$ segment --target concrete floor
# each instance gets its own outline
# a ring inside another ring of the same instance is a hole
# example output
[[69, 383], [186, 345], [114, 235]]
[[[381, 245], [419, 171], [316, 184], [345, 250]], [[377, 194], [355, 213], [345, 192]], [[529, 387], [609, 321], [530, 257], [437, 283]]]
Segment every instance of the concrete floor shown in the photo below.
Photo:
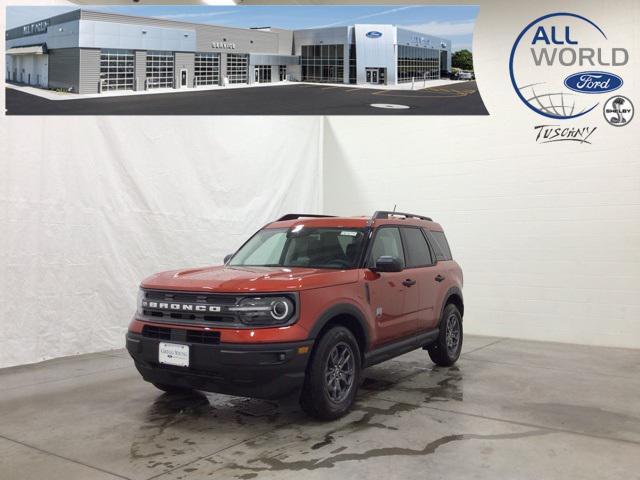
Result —
[[330, 423], [312, 422], [301, 413], [295, 401], [276, 403], [214, 395], [171, 397], [142, 382], [125, 352], [119, 351], [54, 360], [35, 365], [0, 370], [0, 479], [105, 479], [302, 478], [385, 478], [566, 479], [640, 478], [640, 351], [589, 347], [466, 336], [462, 359], [453, 368], [435, 368], [424, 351], [416, 351], [367, 370], [355, 410], [343, 419]]

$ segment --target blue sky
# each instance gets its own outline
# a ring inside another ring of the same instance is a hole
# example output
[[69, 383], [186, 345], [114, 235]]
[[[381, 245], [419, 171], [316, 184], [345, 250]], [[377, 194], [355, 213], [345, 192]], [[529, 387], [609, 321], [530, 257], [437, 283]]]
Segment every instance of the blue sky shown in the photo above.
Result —
[[[293, 29], [346, 25], [356, 23], [388, 23], [404, 26], [430, 34], [452, 39], [454, 51], [464, 48], [471, 49], [473, 29], [478, 10], [478, 6], [424, 6], [416, 5], [360, 6], [93, 6], [84, 8], [115, 13], [163, 18], [198, 23], [205, 23], [235, 27], [261, 27], [268, 26]], [[11, 6], [7, 8], [7, 28], [18, 26], [78, 8], [79, 7]]]

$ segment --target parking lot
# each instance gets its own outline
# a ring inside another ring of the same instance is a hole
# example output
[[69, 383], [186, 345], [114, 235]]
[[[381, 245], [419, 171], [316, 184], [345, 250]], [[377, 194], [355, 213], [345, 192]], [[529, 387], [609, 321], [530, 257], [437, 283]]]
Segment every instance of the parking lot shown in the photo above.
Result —
[[[50, 100], [13, 89], [6, 89], [6, 107], [8, 115], [484, 115], [488, 114], [474, 80], [445, 86], [416, 90], [389, 90], [307, 84], [222, 90], [195, 91], [146, 95], [137, 95], [71, 100]], [[382, 109], [371, 105], [382, 105]]]

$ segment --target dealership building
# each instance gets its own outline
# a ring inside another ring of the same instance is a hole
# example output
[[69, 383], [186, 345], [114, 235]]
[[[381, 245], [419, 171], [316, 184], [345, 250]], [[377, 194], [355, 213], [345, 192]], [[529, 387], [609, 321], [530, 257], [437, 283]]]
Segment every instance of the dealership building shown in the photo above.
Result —
[[451, 41], [391, 25], [368, 24], [300, 30], [286, 30], [268, 27], [244, 29], [81, 10], [66, 13], [6, 31], [6, 78], [10, 82], [86, 94], [115, 90], [138, 91], [161, 88], [195, 88], [215, 85], [269, 83], [292, 81], [353, 84], [392, 85], [412, 81], [437, 79], [451, 71]]

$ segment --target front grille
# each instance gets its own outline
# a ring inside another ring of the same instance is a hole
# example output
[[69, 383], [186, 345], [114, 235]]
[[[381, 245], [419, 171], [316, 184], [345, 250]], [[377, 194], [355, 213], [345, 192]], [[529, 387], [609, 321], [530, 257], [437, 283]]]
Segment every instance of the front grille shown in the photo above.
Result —
[[189, 330], [155, 326], [153, 325], [144, 325], [142, 332], [142, 336], [148, 338], [171, 341], [171, 340], [176, 341], [201, 344], [216, 345], [220, 343], [220, 332], [214, 331]]
[[[219, 294], [215, 294], [180, 292], [169, 292], [165, 291], [145, 290], [145, 300], [152, 302], [177, 303], [182, 303], [198, 305], [216, 305], [224, 308], [224, 307], [236, 305], [242, 296]], [[161, 319], [165, 321], [176, 320], [196, 323], [213, 322], [225, 323], [229, 324], [238, 323], [236, 318], [233, 314], [218, 312], [174, 312], [158, 308], [144, 307], [142, 312], [145, 317]]]
[[[240, 304], [242, 300], [253, 295], [244, 293], [236, 294], [168, 291], [143, 289], [139, 305], [141, 319], [156, 323], [171, 324], [185, 324], [226, 328], [232, 327], [247, 328], [252, 328], [243, 315], [231, 308]], [[298, 298], [297, 293], [261, 293], [254, 295], [258, 297], [271, 296], [287, 296], [294, 304], [294, 310], [289, 318], [289, 323], [293, 323], [297, 318]], [[264, 326], [271, 326], [269, 322]]]

